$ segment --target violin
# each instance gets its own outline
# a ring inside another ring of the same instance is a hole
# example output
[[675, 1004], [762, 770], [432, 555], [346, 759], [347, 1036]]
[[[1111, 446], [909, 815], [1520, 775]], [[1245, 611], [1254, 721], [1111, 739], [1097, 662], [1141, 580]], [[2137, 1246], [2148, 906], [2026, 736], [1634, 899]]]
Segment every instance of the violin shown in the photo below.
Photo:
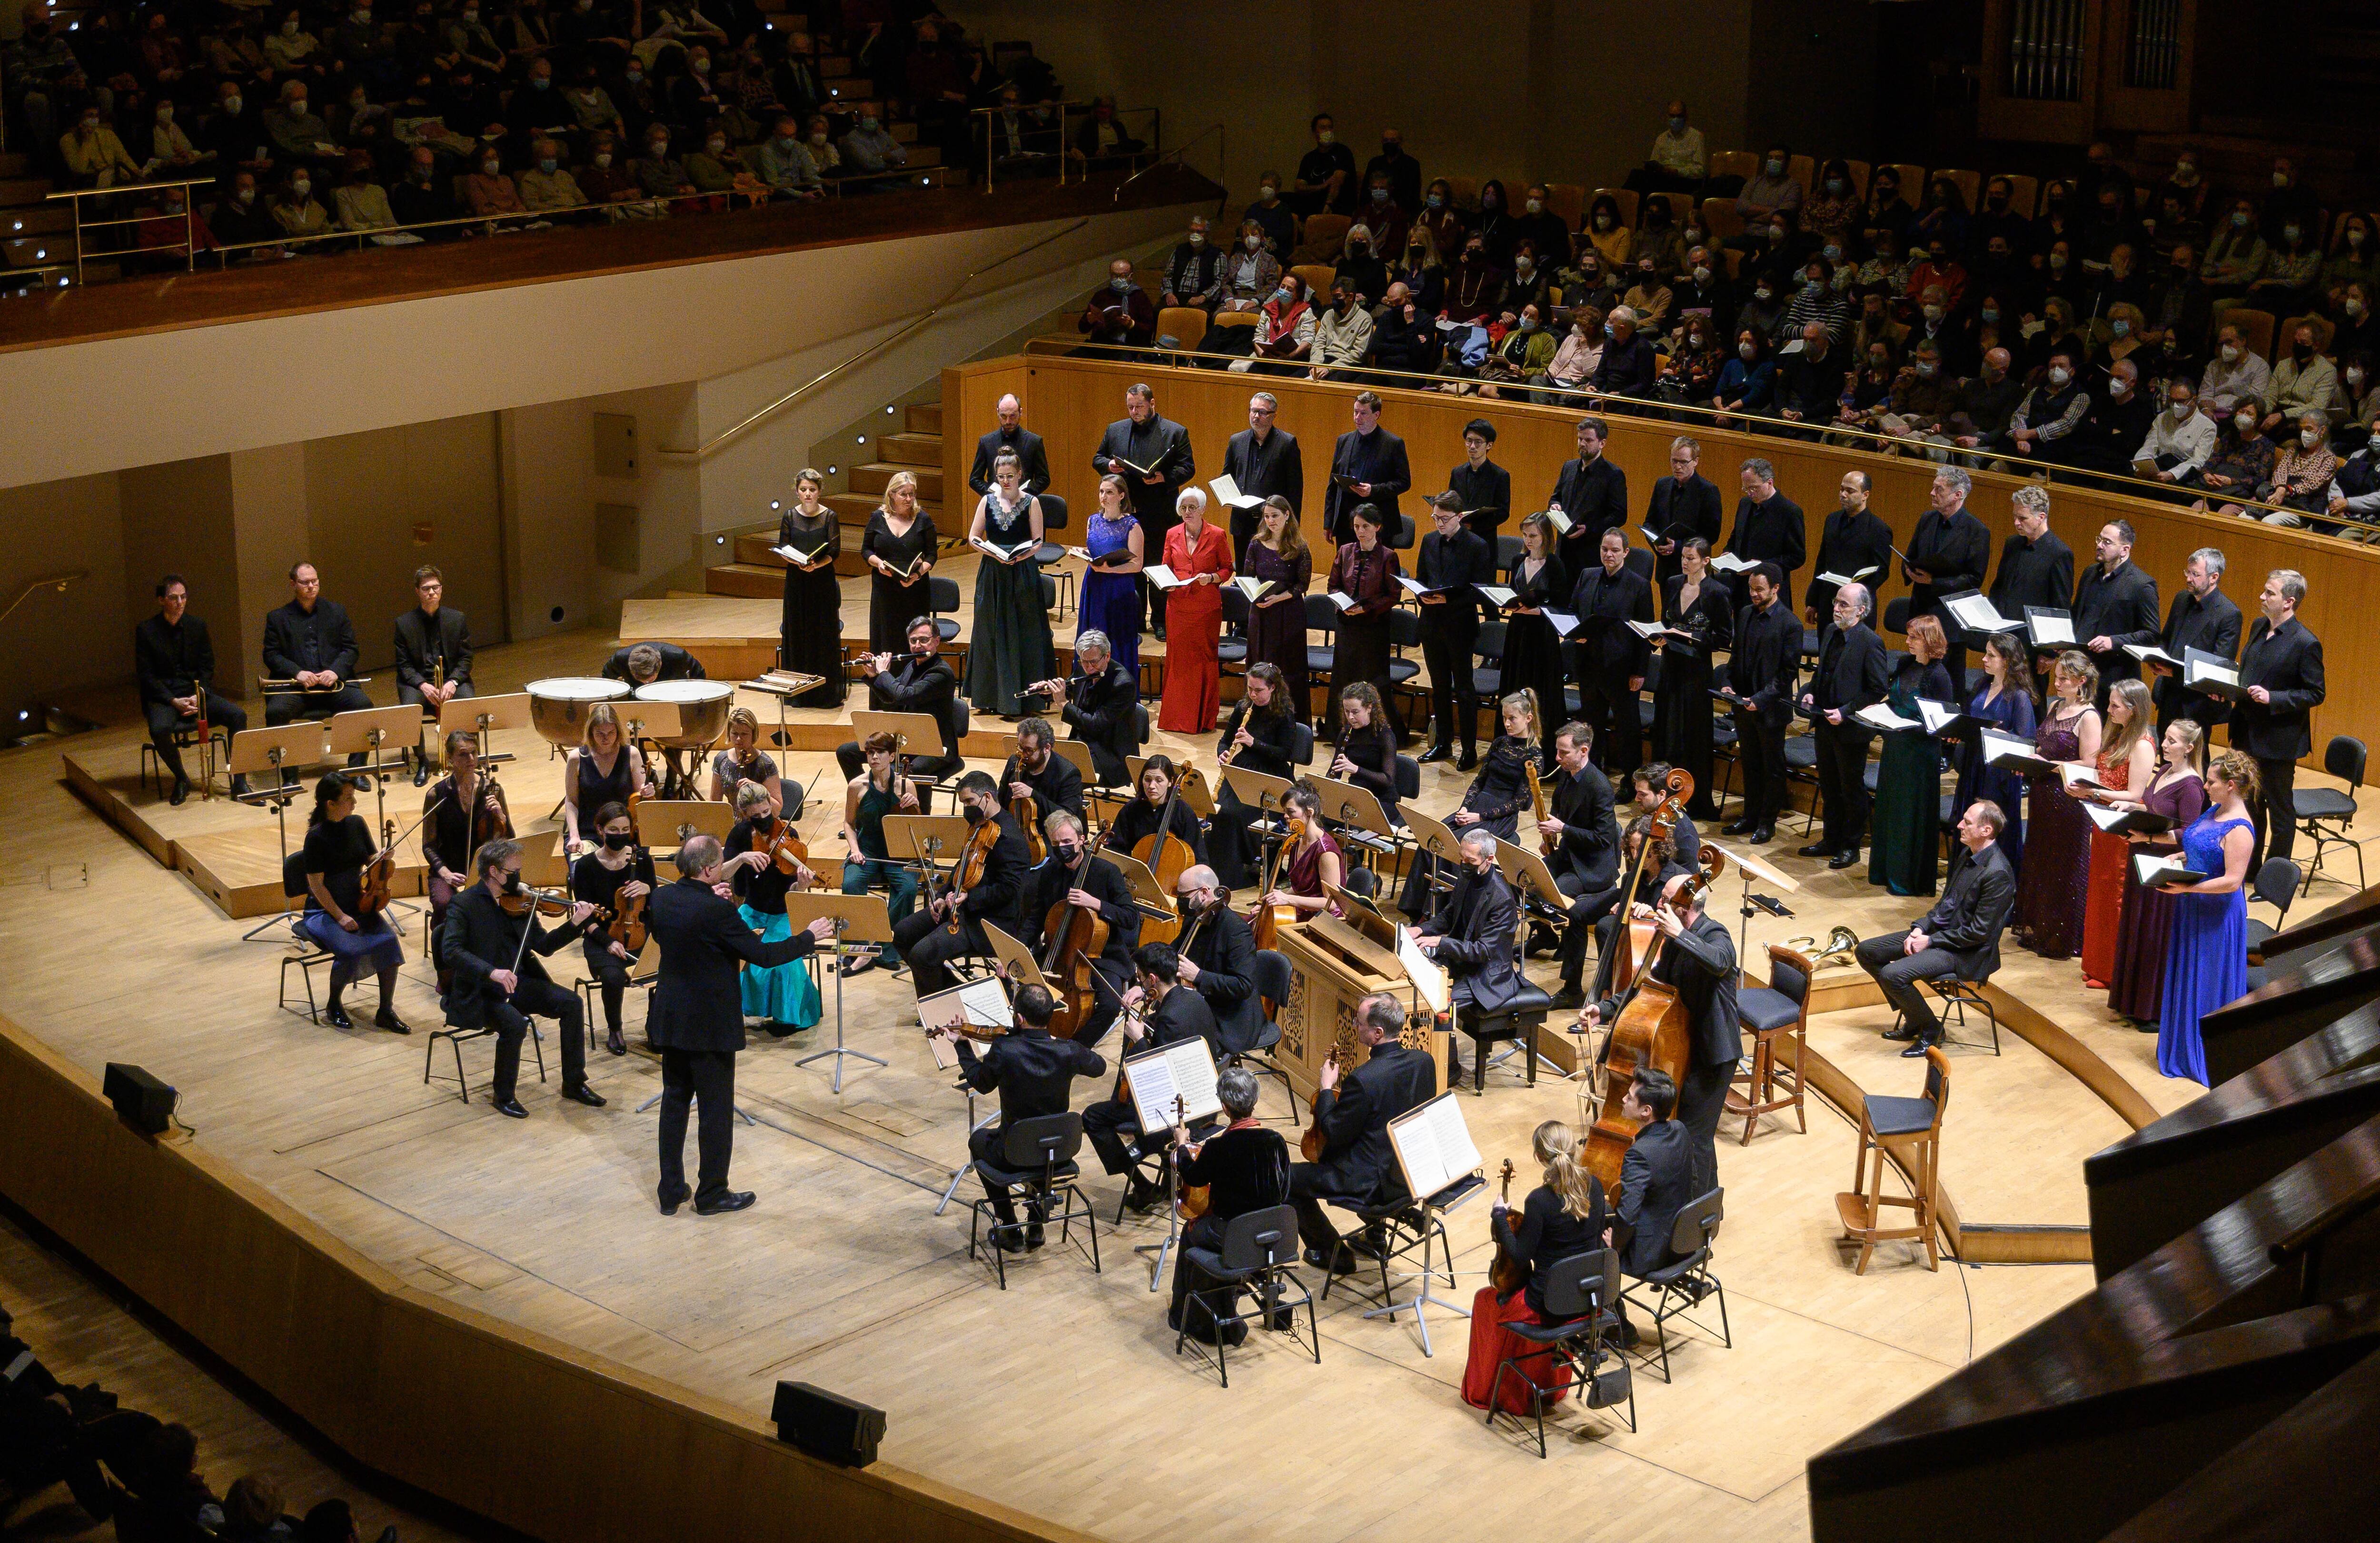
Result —
[[[614, 907], [599, 907], [599, 917], [608, 921], [607, 931], [612, 941], [619, 943], [632, 958], [642, 954], [650, 937], [645, 910], [651, 893], [650, 884], [647, 893], [619, 900]], [[629, 869], [632, 880], [635, 870], [649, 860], [647, 847], [640, 845], [633, 848]]]
[[509, 814], [508, 803], [500, 785], [492, 775], [482, 773], [474, 805], [468, 846], [474, 852], [492, 840], [513, 838], [515, 829]]
[[[1037, 801], [1030, 793], [1019, 797], [1010, 808], [1010, 812], [1017, 821], [1026, 842], [1032, 863], [1037, 865], [1046, 860], [1049, 855], [1047, 837], [1042, 826]], [[1013, 782], [1022, 782], [1022, 755], [1012, 765], [1016, 774], [1008, 779]]]
[[[1180, 874], [1196, 863], [1196, 854], [1190, 844], [1171, 832], [1171, 817], [1180, 798], [1183, 782], [1188, 769], [1186, 761], [1173, 777], [1155, 831], [1135, 844], [1131, 854], [1149, 869], [1163, 894], [1172, 895]], [[1143, 923], [1141, 937], [1143, 942], [1175, 942], [1183, 929], [1177, 906], [1176, 915], [1170, 918], [1148, 918]]]
[[[988, 817], [978, 823], [969, 832], [958, 857], [951, 886], [953, 892], [970, 891], [980, 883], [985, 873], [990, 854], [998, 842], [1000, 831], [997, 819]], [[962, 929], [962, 919], [954, 908], [945, 926], [953, 936]]]
[[395, 819], [384, 818], [382, 832], [383, 845], [363, 869], [359, 900], [354, 911], [358, 917], [368, 917], [385, 910], [389, 903], [396, 861], [397, 832]]
[[[1530, 1278], [1529, 1269], [1507, 1251], [1499, 1238], [1491, 1217], [1489, 1228], [1490, 1239], [1496, 1245], [1490, 1274], [1493, 1287], [1500, 1296], [1506, 1296], [1525, 1287]], [[1501, 1165], [1500, 1200], [1509, 1208], [1510, 1191], [1516, 1171], [1513, 1163], [1508, 1157]]]
[[[1055, 984], [1057, 1003], [1049, 1029], [1057, 1038], [1071, 1039], [1080, 1030], [1095, 1004], [1095, 960], [1104, 952], [1111, 933], [1108, 922], [1094, 909], [1078, 906], [1062, 897], [1048, 912], [1043, 928], [1048, 943], [1038, 966], [1045, 977]], [[1108, 828], [1103, 828], [1098, 841], [1086, 846], [1083, 857], [1070, 871], [1068, 890], [1079, 887], [1105, 843]]]
[[552, 917], [566, 916], [575, 902], [565, 892], [541, 890], [526, 887], [498, 896], [498, 905], [507, 916], [521, 917], [532, 914]]
[[1303, 917], [1299, 907], [1287, 905], [1267, 905], [1262, 897], [1274, 892], [1280, 874], [1286, 866], [1291, 854], [1303, 845], [1310, 829], [1301, 816], [1292, 815], [1287, 821], [1284, 837], [1267, 872], [1258, 899], [1248, 918], [1255, 947], [1259, 951], [1276, 949], [1281, 928], [1296, 924]]
[[800, 887], [816, 887], [820, 876], [808, 865], [808, 848], [791, 821], [781, 817], [775, 820], [766, 843], [757, 847], [769, 855], [778, 872], [789, 876], [808, 875]]

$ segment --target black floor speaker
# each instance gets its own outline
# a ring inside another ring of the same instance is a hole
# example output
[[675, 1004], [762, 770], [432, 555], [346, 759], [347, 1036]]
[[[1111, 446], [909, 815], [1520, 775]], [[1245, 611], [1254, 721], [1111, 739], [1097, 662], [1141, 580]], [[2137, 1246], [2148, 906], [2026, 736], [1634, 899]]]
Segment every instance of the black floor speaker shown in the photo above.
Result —
[[177, 1091], [135, 1064], [109, 1063], [104, 1066], [103, 1093], [121, 1118], [140, 1131], [153, 1136], [162, 1134], [169, 1127]]
[[867, 1466], [875, 1461], [886, 1424], [885, 1412], [804, 1382], [780, 1380], [777, 1385], [772, 1415], [778, 1428], [779, 1439], [813, 1456], [847, 1466]]

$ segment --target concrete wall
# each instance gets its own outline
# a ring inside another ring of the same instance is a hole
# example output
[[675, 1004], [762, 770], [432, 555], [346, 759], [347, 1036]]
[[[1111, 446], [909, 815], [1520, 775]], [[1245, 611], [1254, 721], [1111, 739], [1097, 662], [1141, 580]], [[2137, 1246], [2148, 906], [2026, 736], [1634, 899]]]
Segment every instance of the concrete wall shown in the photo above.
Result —
[[37, 698], [128, 677], [132, 611], [128, 602], [124, 525], [119, 515], [117, 479], [111, 473], [0, 491], [0, 609], [7, 606], [32, 578], [81, 569], [85, 575], [61, 594], [46, 588], [26, 597], [0, 625], [0, 735], [23, 732], [17, 714]]

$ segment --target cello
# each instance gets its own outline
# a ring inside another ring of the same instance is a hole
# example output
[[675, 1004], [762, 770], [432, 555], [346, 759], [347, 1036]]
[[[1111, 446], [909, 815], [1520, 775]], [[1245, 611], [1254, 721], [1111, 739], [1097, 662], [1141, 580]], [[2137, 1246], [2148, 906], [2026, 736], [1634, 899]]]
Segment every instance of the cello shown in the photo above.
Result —
[[[1526, 1286], [1531, 1276], [1528, 1267], [1510, 1254], [1498, 1237], [1491, 1214], [1489, 1236], [1495, 1251], [1490, 1271], [1491, 1283], [1500, 1297], [1507, 1297]], [[1516, 1172], [1515, 1164], [1509, 1158], [1503, 1160], [1500, 1175], [1500, 1201], [1509, 1209], [1510, 1190]]]
[[[1196, 863], [1196, 854], [1190, 844], [1170, 831], [1171, 818], [1180, 799], [1183, 777], [1167, 758], [1156, 755], [1144, 762], [1140, 775], [1144, 785], [1152, 768], [1168, 779], [1169, 790], [1154, 831], [1134, 844], [1131, 855], [1149, 869], [1162, 894], [1174, 895], [1180, 874]], [[1168, 918], [1151, 917], [1144, 921], [1141, 932], [1142, 942], [1174, 942], [1180, 935], [1182, 925], [1177, 904], [1175, 915]]]
[[1281, 928], [1296, 924], [1302, 917], [1298, 906], [1266, 905], [1264, 898], [1277, 888], [1279, 878], [1292, 853], [1304, 844], [1309, 829], [1302, 817], [1293, 813], [1288, 817], [1281, 844], [1278, 846], [1260, 889], [1257, 903], [1247, 917], [1255, 948], [1260, 952], [1277, 949]]
[[[1048, 911], [1043, 929], [1048, 942], [1038, 965], [1044, 977], [1055, 985], [1056, 1006], [1048, 1029], [1054, 1037], [1072, 1039], [1082, 1027], [1095, 1004], [1094, 962], [1104, 951], [1110, 939], [1110, 924], [1094, 909], [1079, 906], [1062, 897]], [[1103, 827], [1099, 841], [1087, 844], [1082, 857], [1070, 871], [1069, 891], [1078, 887], [1103, 847], [1109, 827]]]

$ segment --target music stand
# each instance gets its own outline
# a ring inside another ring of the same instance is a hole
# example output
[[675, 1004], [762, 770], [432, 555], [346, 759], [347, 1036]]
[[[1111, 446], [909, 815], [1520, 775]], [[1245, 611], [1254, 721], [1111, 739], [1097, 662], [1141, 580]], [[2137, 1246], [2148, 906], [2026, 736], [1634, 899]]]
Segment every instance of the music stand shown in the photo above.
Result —
[[1025, 944], [990, 922], [980, 923], [996, 961], [1006, 968], [1008, 980], [1012, 990], [1029, 984], [1038, 984], [1056, 994], [1041, 971], [1038, 960]]
[[326, 753], [332, 756], [369, 755], [368, 770], [376, 797], [375, 825], [385, 818], [384, 796], [386, 784], [393, 772], [381, 759], [384, 743], [410, 733], [418, 740], [420, 723], [419, 710], [411, 704], [365, 709], [336, 713], [327, 721]]
[[526, 692], [483, 697], [453, 699], [441, 705], [438, 723], [442, 746], [445, 735], [460, 730], [472, 732], [478, 737], [480, 759], [484, 766], [492, 759], [488, 737], [494, 730], [526, 728], [531, 723], [531, 700]]
[[833, 921], [834, 932], [830, 957], [834, 961], [836, 1044], [797, 1060], [797, 1068], [823, 1059], [833, 1061], [832, 1091], [840, 1095], [845, 1056], [882, 1067], [890, 1064], [884, 1059], [846, 1048], [844, 1039], [844, 975], [840, 966], [846, 945], [853, 941], [872, 945], [891, 942], [893, 935], [887, 905], [880, 896], [796, 890], [785, 894], [786, 917], [797, 930], [822, 917]]
[[1155, 919], [1171, 920], [1178, 918], [1176, 897], [1166, 893], [1151, 869], [1138, 859], [1127, 854], [1110, 849], [1102, 853], [1103, 857], [1116, 866], [1125, 878], [1137, 905], [1144, 914]]
[[[1714, 846], [1735, 864], [1742, 879], [1742, 901], [1739, 923], [1738, 966], [1742, 970], [1748, 934], [1748, 920], [1755, 907], [1750, 885], [1755, 876], [1777, 885], [1787, 893], [1796, 893], [1800, 886], [1791, 877], [1747, 851], [1740, 851], [1705, 838], [1705, 844]], [[1779, 906], [1777, 914], [1791, 916]]]
[[[234, 735], [228, 759], [228, 771], [237, 775], [258, 775], [263, 785], [249, 790], [245, 800], [255, 805], [270, 804], [275, 816], [281, 858], [285, 869], [288, 850], [285, 818], [288, 805], [302, 794], [300, 784], [284, 781], [285, 771], [318, 762], [324, 759], [325, 730], [322, 721], [301, 720], [279, 726], [246, 729]], [[288, 916], [286, 895], [284, 906], [244, 934], [242, 941], [253, 941]]]
[[[1075, 766], [1083, 780], [1087, 793], [1096, 785], [1096, 769], [1087, 745], [1081, 741], [1053, 738], [1050, 743], [1051, 752]], [[1013, 758], [1019, 754], [1018, 736], [1012, 733], [1004, 739], [1004, 757]]]
[[[1545, 858], [1537, 850], [1499, 838], [1497, 845], [1497, 861], [1500, 870], [1524, 898], [1536, 900], [1551, 912], [1553, 920], [1568, 922], [1568, 897], [1562, 895]], [[1527, 929], [1525, 925], [1516, 932], [1516, 968], [1524, 979]], [[1539, 1051], [1536, 1058], [1560, 1076], [1569, 1075]]]
[[[1202, 820], [1210, 818], [1215, 810], [1213, 791], [1202, 770], [1184, 759], [1174, 762], [1182, 797]], [[1116, 795], [1126, 803], [1135, 795], [1148, 757], [1131, 756], [1126, 758], [1128, 779], [1126, 788]]]
[[[736, 821], [732, 806], [718, 800], [638, 800], [633, 811], [639, 843], [653, 849], [675, 850], [691, 834], [709, 834], [723, 842]], [[670, 840], [654, 839], [664, 833]]]
[[1262, 773], [1250, 769], [1232, 766], [1223, 768], [1223, 784], [1242, 804], [1269, 812], [1279, 812], [1287, 795], [1297, 784], [1292, 779]]
[[898, 743], [895, 753], [907, 756], [930, 755], [939, 756], [943, 753], [942, 724], [932, 714], [920, 712], [895, 712], [855, 709], [851, 715], [855, 741], [862, 744], [878, 732], [893, 734]]
[[881, 819], [888, 854], [892, 860], [917, 866], [933, 859], [929, 855], [957, 851], [963, 846], [972, 828], [964, 817], [888, 813]]
[[560, 846], [562, 832], [556, 828], [518, 837], [524, 881], [533, 887], [555, 888], [567, 884], [569, 877], [568, 864], [561, 857]]

